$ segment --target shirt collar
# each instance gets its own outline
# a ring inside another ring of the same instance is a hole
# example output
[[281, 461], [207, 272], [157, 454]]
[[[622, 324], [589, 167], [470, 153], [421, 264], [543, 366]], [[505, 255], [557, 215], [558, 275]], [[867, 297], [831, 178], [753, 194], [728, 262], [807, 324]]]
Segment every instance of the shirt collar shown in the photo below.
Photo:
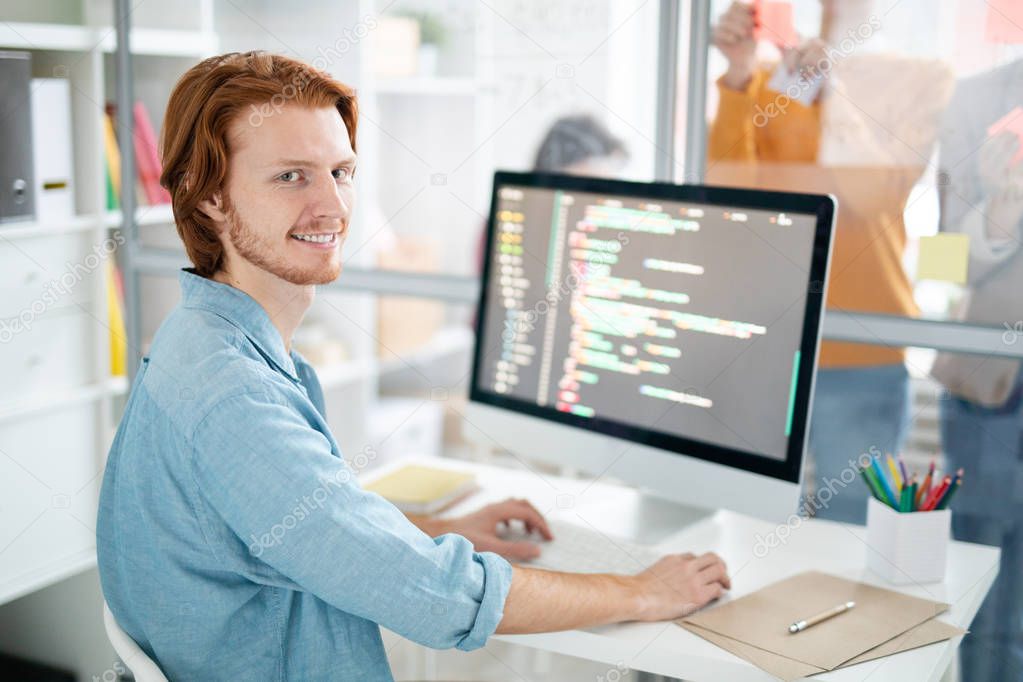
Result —
[[281, 335], [262, 306], [254, 299], [240, 289], [200, 276], [191, 268], [183, 268], [178, 275], [182, 293], [182, 305], [187, 308], [199, 308], [213, 312], [237, 327], [255, 345], [268, 361], [294, 381], [299, 382], [293, 357], [286, 350]]

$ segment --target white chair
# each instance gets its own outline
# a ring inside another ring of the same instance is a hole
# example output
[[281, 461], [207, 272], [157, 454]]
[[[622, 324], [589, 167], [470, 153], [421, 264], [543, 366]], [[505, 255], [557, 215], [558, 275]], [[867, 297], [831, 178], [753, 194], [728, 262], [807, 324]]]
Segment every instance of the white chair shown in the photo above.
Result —
[[104, 600], [104, 625], [108, 638], [117, 654], [132, 673], [137, 682], [169, 682], [159, 668], [145, 653], [129, 635], [119, 626]]

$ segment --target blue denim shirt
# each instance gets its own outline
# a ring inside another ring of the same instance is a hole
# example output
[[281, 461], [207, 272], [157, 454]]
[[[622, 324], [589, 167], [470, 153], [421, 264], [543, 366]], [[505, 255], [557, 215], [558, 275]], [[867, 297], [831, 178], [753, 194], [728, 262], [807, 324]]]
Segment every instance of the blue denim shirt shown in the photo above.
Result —
[[385, 499], [361, 489], [326, 424], [322, 392], [312, 368], [295, 351], [289, 354], [264, 308], [241, 290], [183, 271], [180, 275], [182, 300], [161, 326], [136, 378], [108, 457], [101, 493], [97, 530], [97, 549], [102, 590], [116, 621], [173, 680], [392, 680], [378, 625], [428, 647], [470, 650], [482, 646], [499, 624], [511, 580], [511, 565], [493, 553], [476, 553], [468, 540], [453, 533], [430, 539]]

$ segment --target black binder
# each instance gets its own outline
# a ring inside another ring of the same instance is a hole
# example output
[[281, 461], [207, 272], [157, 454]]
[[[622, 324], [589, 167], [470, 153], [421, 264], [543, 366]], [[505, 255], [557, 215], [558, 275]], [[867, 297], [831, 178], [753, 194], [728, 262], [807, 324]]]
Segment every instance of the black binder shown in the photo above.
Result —
[[35, 216], [35, 190], [32, 149], [31, 68], [30, 54], [25, 52], [0, 51], [0, 223], [30, 220]]

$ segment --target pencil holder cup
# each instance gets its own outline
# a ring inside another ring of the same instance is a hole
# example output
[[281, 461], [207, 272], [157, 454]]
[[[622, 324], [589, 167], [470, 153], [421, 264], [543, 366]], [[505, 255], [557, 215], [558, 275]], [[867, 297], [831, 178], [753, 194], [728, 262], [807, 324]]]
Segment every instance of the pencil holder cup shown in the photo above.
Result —
[[930, 583], [943, 581], [945, 576], [947, 552], [950, 540], [951, 514], [950, 509], [901, 513], [871, 497], [868, 502], [867, 527], [867, 567], [892, 584]]

